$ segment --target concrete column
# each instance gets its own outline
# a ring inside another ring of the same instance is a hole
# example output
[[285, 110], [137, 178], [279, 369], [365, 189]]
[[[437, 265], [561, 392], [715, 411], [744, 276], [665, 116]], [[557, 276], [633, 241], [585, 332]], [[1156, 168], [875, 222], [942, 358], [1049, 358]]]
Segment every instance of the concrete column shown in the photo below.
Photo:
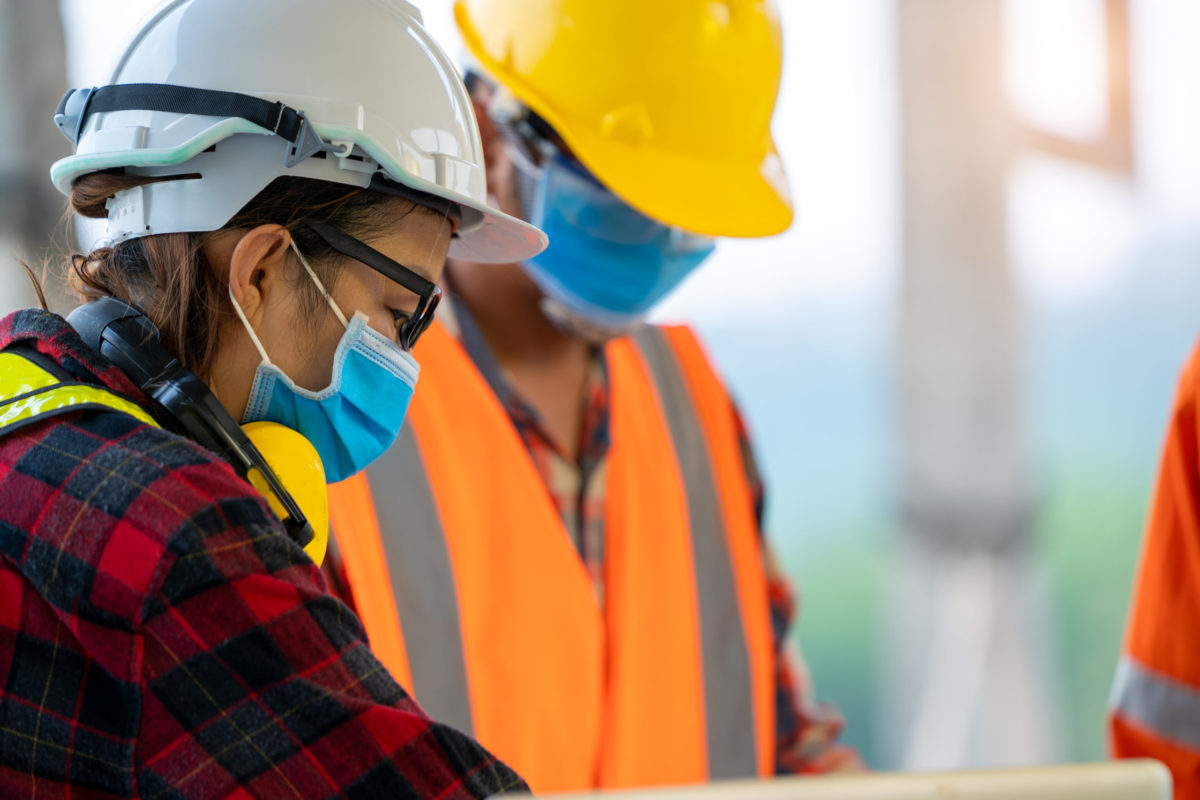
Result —
[[1053, 756], [1037, 626], [1044, 604], [1028, 561], [1031, 501], [1029, 444], [1021, 386], [1021, 307], [1006, 247], [1006, 180], [1017, 135], [1003, 90], [1003, 0], [898, 0], [897, 7], [902, 124], [903, 268], [897, 359], [899, 367], [900, 491], [903, 511], [890, 643], [894, 656], [886, 668], [891, 699], [887, 726], [894, 756], [903, 767], [922, 768], [1043, 761]]
[[[69, 143], [58, 133], [52, 122], [53, 111], [67, 86], [64, 42], [59, 5], [55, 0], [0, 0], [0, 314], [35, 301], [34, 293], [15, 258], [21, 258], [40, 273], [47, 257], [52, 234], [58, 234], [61, 249], [65, 249], [64, 198], [50, 185], [48, 171], [52, 162], [70, 152]], [[61, 294], [58, 286], [50, 286], [50, 295]]]

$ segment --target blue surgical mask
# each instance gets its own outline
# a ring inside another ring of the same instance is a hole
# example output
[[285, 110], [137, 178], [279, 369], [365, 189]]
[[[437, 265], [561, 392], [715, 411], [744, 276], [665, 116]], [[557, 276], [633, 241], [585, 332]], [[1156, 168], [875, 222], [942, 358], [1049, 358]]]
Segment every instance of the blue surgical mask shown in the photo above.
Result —
[[542, 305], [557, 321], [579, 321], [572, 326], [594, 339], [619, 334], [640, 324], [649, 310], [697, 268], [716, 249], [713, 239], [666, 226], [640, 213], [601, 185], [594, 177], [556, 151], [541, 168], [528, 206], [531, 222], [546, 232], [551, 243], [547, 250], [522, 265], [550, 302]]
[[254, 378], [242, 422], [273, 421], [295, 430], [311, 442], [322, 460], [329, 483], [341, 481], [361, 471], [390, 447], [400, 431], [420, 370], [413, 356], [369, 326], [366, 315], [357, 311], [349, 322], [294, 244], [293, 251], [345, 328], [335, 352], [331, 384], [316, 393], [298, 386], [272, 362], [230, 290], [233, 305], [262, 358]]

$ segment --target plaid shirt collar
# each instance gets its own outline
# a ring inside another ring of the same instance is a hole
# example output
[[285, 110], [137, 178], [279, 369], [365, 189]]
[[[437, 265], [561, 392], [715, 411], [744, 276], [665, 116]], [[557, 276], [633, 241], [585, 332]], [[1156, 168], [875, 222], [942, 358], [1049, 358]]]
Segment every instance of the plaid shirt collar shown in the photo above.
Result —
[[[566, 448], [547, 431], [538, 411], [515, 391], [466, 305], [450, 294], [445, 305], [449, 307], [439, 317], [461, 344], [529, 445], [529, 436], [536, 436], [544, 446], [553, 449], [560, 459], [567, 461]], [[607, 457], [611, 445], [610, 428], [610, 394], [607, 365], [603, 350], [597, 347], [593, 351], [583, 398], [584, 410], [574, 466], [586, 475], [592, 474]]]

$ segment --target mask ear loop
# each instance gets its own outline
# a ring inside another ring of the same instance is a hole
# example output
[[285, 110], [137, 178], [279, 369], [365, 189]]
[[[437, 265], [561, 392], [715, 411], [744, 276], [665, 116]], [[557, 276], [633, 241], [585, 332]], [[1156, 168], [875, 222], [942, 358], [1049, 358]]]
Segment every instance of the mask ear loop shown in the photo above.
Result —
[[326, 288], [297, 246], [294, 237], [290, 241], [290, 246], [299, 261], [345, 329], [350, 325], [343, 313], [334, 301]]
[[[433, 242], [426, 261], [432, 260], [434, 254], [441, 240], [442, 232], [440, 228], [438, 234]], [[447, 212], [443, 216], [443, 220], [449, 223], [451, 231], [451, 237], [453, 237], [455, 226], [454, 221]]]
[[[443, 220], [449, 223], [451, 231], [450, 237], [453, 238], [457, 225], [453, 217], [448, 212], [443, 215]], [[441, 240], [441, 230], [440, 230], [431, 247], [427, 261], [431, 261]]]
[[[299, 250], [293, 237], [290, 242], [290, 246], [300, 262], [344, 328], [348, 328], [348, 322], [315, 272]], [[229, 296], [234, 309], [262, 359], [262, 363], [269, 366], [274, 365], [236, 298], [231, 283], [228, 287]]]
[[264, 347], [234, 295], [232, 287], [232, 282], [228, 287], [229, 296], [235, 312], [243, 324], [245, 329], [259, 353], [262, 359], [262, 363], [268, 366], [273, 366], [271, 361]]
[[[244, 442], [242, 466], [245, 476], [268, 501], [281, 518], [289, 534], [307, 550], [317, 539], [315, 527], [259, 448], [254, 439], [250, 438], [246, 428], [242, 427], [229, 434], [235, 437], [234, 441]], [[263, 365], [273, 366], [265, 349], [235, 297], [230, 283], [228, 292], [234, 310], [261, 356]], [[254, 478], [254, 472], [260, 477], [261, 482]], [[318, 456], [316, 463], [323, 469]]]

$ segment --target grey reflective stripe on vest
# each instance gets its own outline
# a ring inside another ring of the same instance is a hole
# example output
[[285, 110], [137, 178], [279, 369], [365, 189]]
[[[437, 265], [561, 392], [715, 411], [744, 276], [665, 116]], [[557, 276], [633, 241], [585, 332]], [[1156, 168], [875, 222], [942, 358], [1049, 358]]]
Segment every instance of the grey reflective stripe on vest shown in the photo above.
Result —
[[710, 461], [706, 436], [678, 360], [663, 331], [648, 326], [633, 337], [655, 382], [675, 447], [687, 497], [701, 625], [709, 778], [714, 779], [755, 776], [758, 771], [749, 651], [740, 613], [740, 603], [725, 532], [714, 468]]
[[384, 549], [410, 667], [415, 699], [432, 717], [470, 734], [474, 731], [465, 666], [459, 611], [445, 534], [411, 423], [404, 425], [395, 444], [366, 471], [381, 533], [386, 539]]
[[1139, 664], [1127, 656], [1123, 656], [1118, 665], [1110, 702], [1111, 710], [1128, 720], [1157, 733], [1163, 738], [1200, 751], [1200, 691]]

